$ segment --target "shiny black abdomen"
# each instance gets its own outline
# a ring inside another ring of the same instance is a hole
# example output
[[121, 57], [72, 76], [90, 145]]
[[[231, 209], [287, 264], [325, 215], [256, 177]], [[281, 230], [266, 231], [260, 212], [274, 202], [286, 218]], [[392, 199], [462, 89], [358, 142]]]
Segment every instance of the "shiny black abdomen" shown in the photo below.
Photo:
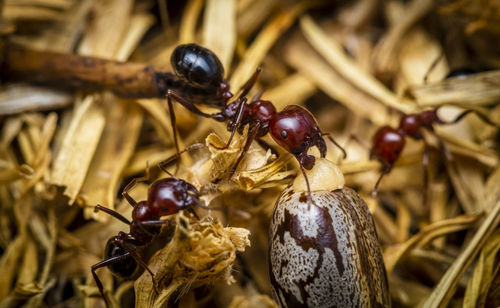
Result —
[[224, 70], [221, 62], [213, 52], [196, 44], [187, 44], [176, 47], [171, 56], [171, 64], [177, 76], [191, 86], [210, 91], [217, 92], [223, 80]]
[[[112, 264], [108, 265], [109, 270], [115, 275], [122, 278], [128, 278], [132, 276], [136, 270], [138, 266], [137, 262], [134, 259], [130, 254], [121, 260]], [[114, 244], [115, 237], [111, 237], [108, 241], [106, 245], [105, 252], [105, 259], [125, 255], [127, 252], [121, 247]]]

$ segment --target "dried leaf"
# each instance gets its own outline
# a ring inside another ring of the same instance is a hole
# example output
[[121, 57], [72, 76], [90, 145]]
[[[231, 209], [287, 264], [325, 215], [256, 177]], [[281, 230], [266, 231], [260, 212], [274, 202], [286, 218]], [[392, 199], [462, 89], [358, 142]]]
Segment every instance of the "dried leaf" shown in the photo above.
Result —
[[473, 307], [484, 307], [487, 295], [492, 282], [495, 276], [498, 272], [498, 260], [496, 260], [500, 250], [500, 230], [497, 230], [487, 241], [482, 249], [475, 267], [472, 277], [468, 282], [464, 297], [463, 306], [464, 308]]
[[234, 281], [231, 274], [233, 263], [236, 257], [236, 251], [242, 251], [251, 243], [248, 239], [249, 231], [242, 228], [223, 227], [219, 222], [208, 218], [193, 224], [180, 212], [176, 217], [176, 228], [174, 236], [171, 242], [151, 259], [148, 265], [155, 274], [155, 280], [158, 286], [159, 294], [154, 291], [150, 274], [146, 272], [135, 282], [136, 306], [145, 307], [159, 307], [166, 304], [173, 293], [181, 287], [184, 294], [190, 287], [202, 284], [210, 284], [217, 281], [224, 281], [229, 284]]
[[203, 33], [203, 45], [213, 51], [219, 58], [225, 68], [230, 68], [236, 42], [236, 32], [235, 21], [236, 17], [235, 6], [235, 0], [207, 0], [205, 11]]
[[354, 61], [347, 57], [342, 49], [341, 45], [336, 42], [329, 36], [308, 16], [301, 17], [300, 23], [302, 31], [308, 41], [327, 61], [340, 75], [355, 86], [359, 88], [388, 106], [405, 113], [410, 113], [415, 109], [408, 102], [398, 98], [395, 94], [388, 89], [379, 81], [374, 77], [363, 71]]
[[102, 106], [98, 106], [92, 97], [88, 97], [75, 109], [75, 114], [63, 140], [62, 148], [60, 149], [54, 162], [50, 180], [52, 184], [66, 187], [64, 193], [70, 198], [70, 205], [74, 202], [79, 191], [84, 182], [92, 157], [96, 149], [105, 124], [105, 118]]

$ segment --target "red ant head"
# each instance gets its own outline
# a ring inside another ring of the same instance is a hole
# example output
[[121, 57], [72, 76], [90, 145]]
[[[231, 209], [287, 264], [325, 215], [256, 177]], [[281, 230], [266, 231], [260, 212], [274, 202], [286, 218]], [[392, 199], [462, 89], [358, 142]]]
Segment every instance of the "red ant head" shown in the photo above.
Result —
[[273, 117], [270, 123], [270, 132], [274, 140], [281, 146], [291, 153], [295, 155], [301, 165], [307, 169], [311, 169], [314, 164], [314, 157], [306, 154], [310, 147], [317, 146], [323, 158], [326, 154], [326, 145], [318, 125], [314, 118], [305, 108], [294, 105], [290, 105]]
[[392, 167], [395, 162], [398, 158], [405, 145], [405, 141], [404, 137], [401, 133], [394, 129], [388, 126], [382, 126], [376, 133], [373, 139], [373, 144], [370, 155], [371, 158], [375, 158], [381, 162], [384, 166], [385, 172], [388, 172]]
[[148, 200], [149, 206], [152, 212], [160, 217], [177, 213], [181, 210], [188, 208], [200, 203], [198, 199], [198, 192], [194, 186], [180, 179], [174, 178], [164, 178], [152, 183], [148, 191]]

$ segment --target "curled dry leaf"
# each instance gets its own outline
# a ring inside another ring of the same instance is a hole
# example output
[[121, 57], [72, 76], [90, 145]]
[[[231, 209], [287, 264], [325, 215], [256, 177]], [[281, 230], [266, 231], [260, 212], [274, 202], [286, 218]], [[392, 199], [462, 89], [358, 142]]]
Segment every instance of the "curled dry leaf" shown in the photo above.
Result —
[[[283, 155], [278, 159], [269, 151], [264, 151], [261, 147], [257, 146], [253, 143], [240, 163], [235, 173], [231, 179], [240, 189], [249, 190], [258, 187], [267, 186], [265, 187], [280, 185], [284, 179], [294, 175], [297, 171], [283, 171], [292, 157], [291, 155]], [[210, 159], [205, 164], [205, 169], [212, 183], [227, 177], [240, 156], [245, 143], [247, 139], [248, 128], [245, 128], [243, 135], [235, 135], [230, 146], [226, 149], [221, 149], [226, 145], [226, 141], [222, 139], [217, 135], [212, 133], [206, 139], [206, 143], [211, 155]], [[192, 170], [196, 170], [198, 179], [200, 169], [197, 165]], [[206, 168], [207, 163], [210, 168]]]
[[249, 237], [250, 233], [247, 229], [241, 228], [223, 227], [221, 223], [209, 217], [197, 222], [193, 223], [181, 212], [175, 218], [177, 226], [172, 241], [155, 255], [151, 259], [148, 265], [155, 275], [155, 279], [159, 293], [155, 292], [150, 275], [146, 271], [135, 283], [136, 307], [162, 307], [167, 303], [172, 295], [180, 288], [183, 294], [192, 286], [221, 282], [232, 283], [234, 280], [231, 273], [233, 264], [235, 260], [237, 251], [244, 251], [246, 246], [250, 245]]

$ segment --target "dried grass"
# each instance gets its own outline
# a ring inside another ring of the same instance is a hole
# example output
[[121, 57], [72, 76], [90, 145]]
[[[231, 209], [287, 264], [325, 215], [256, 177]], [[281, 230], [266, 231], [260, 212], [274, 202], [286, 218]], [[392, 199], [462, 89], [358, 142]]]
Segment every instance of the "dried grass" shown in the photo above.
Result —
[[[132, 60], [168, 67], [171, 51], [180, 43], [196, 42], [211, 48], [220, 58], [234, 94], [258, 67], [263, 67], [262, 75], [249, 97], [260, 92], [280, 110], [291, 104], [307, 105], [316, 116], [323, 131], [331, 133], [346, 148], [349, 157], [342, 161], [338, 150], [329, 143], [327, 158], [338, 163], [347, 185], [358, 190], [372, 210], [388, 273], [394, 307], [498, 307], [500, 303], [500, 201], [499, 133], [500, 115], [500, 46], [500, 7], [494, 0], [392, 1], [358, 0], [345, 5], [316, 1], [262, 0], [190, 0], [183, 4], [151, 0], [6, 0], [2, 4], [1, 33], [7, 33], [10, 40], [31, 48], [69, 52], [122, 61]], [[101, 260], [106, 240], [129, 227], [101, 213], [94, 213], [93, 206], [101, 204], [130, 218], [131, 208], [119, 194], [128, 181], [174, 153], [170, 119], [163, 99], [126, 99], [107, 92], [68, 91], [63, 85], [49, 88], [9, 81], [6, 75], [0, 91], [1, 136], [0, 151], [0, 307], [103, 306], [89, 268]], [[240, 154], [248, 132], [236, 136], [228, 149], [220, 150], [229, 137], [224, 124], [198, 117], [175, 104], [181, 147], [201, 141], [207, 147], [184, 156], [176, 175], [193, 183], [201, 192], [201, 199], [213, 210], [195, 209], [204, 219], [197, 221], [184, 212], [176, 216], [177, 227], [171, 243], [159, 241], [149, 264], [158, 277], [160, 293], [155, 295], [148, 272], [132, 282], [115, 279], [106, 268], [98, 271], [112, 306], [145, 307], [178, 299], [181, 307], [276, 307], [271, 298], [266, 262], [268, 225], [276, 197], [297, 173], [295, 159], [281, 150], [279, 158], [253, 143], [230, 182], [226, 175]], [[391, 173], [382, 180], [377, 200], [369, 196], [380, 170], [380, 163], [369, 159], [370, 141], [378, 126], [397, 125], [402, 113], [419, 112], [443, 105], [438, 114], [449, 121], [464, 109], [473, 109], [482, 116], [469, 115], [456, 125], [436, 127], [436, 133], [424, 134], [431, 148], [427, 207], [423, 202], [422, 157], [423, 141], [409, 141]], [[451, 69], [475, 65], [492, 69], [462, 78], [444, 78]], [[130, 193], [135, 200], [145, 200], [149, 182], [139, 183]], [[439, 139], [448, 147], [454, 159], [448, 162], [440, 150]], [[153, 13], [165, 17], [164, 7], [169, 10], [168, 24], [162, 24]], [[165, 176], [153, 167], [151, 180]]]

